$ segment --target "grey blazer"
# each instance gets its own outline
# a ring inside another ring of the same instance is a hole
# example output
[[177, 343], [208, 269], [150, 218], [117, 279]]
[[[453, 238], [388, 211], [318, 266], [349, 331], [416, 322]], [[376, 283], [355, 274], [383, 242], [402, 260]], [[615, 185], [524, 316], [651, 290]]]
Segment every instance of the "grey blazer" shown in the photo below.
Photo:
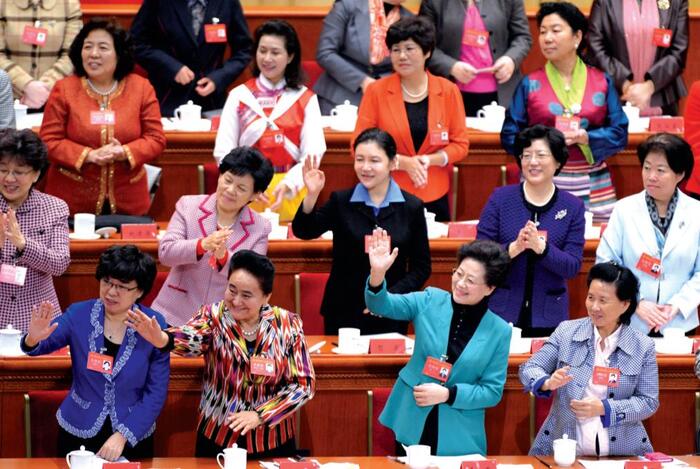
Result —
[[[655, 91], [651, 99], [651, 106], [666, 106], [675, 103], [688, 94], [682, 78], [682, 73], [685, 67], [689, 42], [689, 25], [688, 0], [670, 1], [670, 8], [658, 11], [660, 26], [673, 31], [671, 46], [667, 48], [658, 47], [654, 62], [646, 75], [654, 82]], [[591, 64], [606, 72], [613, 78], [616, 88], [620, 93], [624, 80], [632, 78], [622, 18], [624, 17], [623, 0], [595, 0], [592, 5], [589, 20], [589, 29], [587, 37], [589, 44], [588, 57]]]
[[[520, 66], [530, 49], [532, 41], [523, 0], [475, 0], [475, 4], [479, 10], [489, 35], [489, 42], [494, 61], [504, 55], [512, 58], [515, 64], [515, 70], [510, 80], [498, 86], [498, 103], [508, 108], [514, 90], [521, 79]], [[459, 60], [467, 2], [463, 0], [423, 0], [420, 9], [420, 14], [431, 20], [435, 26], [437, 35], [437, 46], [429, 62], [429, 69], [436, 74], [454, 80], [450, 75], [451, 67]]]
[[[362, 98], [361, 83], [368, 76], [381, 77], [393, 72], [389, 57], [377, 65], [370, 67], [369, 60], [369, 9], [367, 0], [336, 0], [331, 10], [324, 20], [323, 27], [317, 46], [317, 63], [326, 70], [315, 83], [314, 90], [318, 96], [335, 104], [342, 104], [346, 99], [357, 106]], [[411, 12], [401, 6], [401, 17], [413, 16]]]

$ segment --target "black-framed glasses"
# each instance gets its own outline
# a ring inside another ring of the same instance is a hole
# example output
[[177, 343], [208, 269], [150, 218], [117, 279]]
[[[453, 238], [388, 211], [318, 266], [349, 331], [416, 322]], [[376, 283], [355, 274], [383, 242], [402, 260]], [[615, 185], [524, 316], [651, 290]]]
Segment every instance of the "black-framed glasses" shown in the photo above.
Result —
[[138, 289], [138, 286], [133, 287], [129, 287], [115, 283], [110, 280], [106, 278], [102, 278], [100, 281], [107, 289], [114, 288], [118, 294], [134, 291]]

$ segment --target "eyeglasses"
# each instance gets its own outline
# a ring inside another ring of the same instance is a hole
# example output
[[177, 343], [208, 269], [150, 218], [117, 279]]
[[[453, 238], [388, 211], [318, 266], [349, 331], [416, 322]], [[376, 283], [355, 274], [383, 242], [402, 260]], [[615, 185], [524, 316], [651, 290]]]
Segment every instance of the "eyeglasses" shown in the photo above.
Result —
[[485, 282], [475, 282], [471, 277], [466, 277], [465, 273], [457, 269], [453, 269], [453, 278], [458, 282], [464, 281], [465, 284], [470, 287], [481, 285], [485, 285]]
[[408, 46], [404, 48], [398, 47], [392, 47], [390, 51], [391, 54], [399, 56], [403, 53], [407, 55], [411, 55], [415, 54], [419, 51], [423, 52], [421, 48], [416, 46]]
[[543, 161], [548, 159], [553, 156], [552, 153], [544, 152], [540, 152], [536, 153], [524, 153], [520, 155], [520, 157], [521, 161], [525, 161], [527, 162], [537, 159], [535, 160]]
[[113, 282], [103, 277], [100, 281], [108, 290], [114, 288], [118, 294], [134, 291], [138, 289], [138, 286], [134, 287], [127, 287]]
[[17, 179], [22, 179], [30, 175], [34, 170], [32, 169], [23, 171], [15, 170], [9, 170], [4, 168], [0, 168], [0, 179], [4, 179], [11, 175]]

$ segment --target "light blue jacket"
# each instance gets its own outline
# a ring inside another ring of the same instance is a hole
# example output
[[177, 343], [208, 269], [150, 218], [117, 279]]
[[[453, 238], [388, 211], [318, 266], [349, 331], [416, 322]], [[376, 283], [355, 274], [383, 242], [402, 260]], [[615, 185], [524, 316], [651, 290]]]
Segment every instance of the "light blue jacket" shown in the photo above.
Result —
[[[653, 340], [629, 326], [622, 325], [616, 348], [609, 357], [610, 367], [621, 369], [617, 388], [609, 387], [606, 394], [608, 398], [602, 401], [607, 413], [602, 417], [603, 425], [609, 430], [609, 455], [643, 455], [654, 450], [642, 422], [655, 413], [659, 405], [658, 370]], [[562, 322], [539, 351], [520, 367], [519, 377], [526, 390], [540, 397], [550, 396], [551, 392], [541, 392], [540, 388], [546, 379], [556, 370], [567, 365], [571, 367], [569, 373], [574, 379], [556, 391], [553, 403], [549, 414], [539, 431], [530, 451], [530, 455], [553, 455], [552, 442], [566, 434], [571, 438], [576, 438], [576, 419], [570, 408], [570, 400], [582, 398], [593, 372], [594, 362], [594, 334], [592, 322], [587, 318]]]
[[[456, 397], [453, 405], [439, 404], [438, 455], [487, 454], [487, 449], [484, 422], [485, 408], [496, 406], [501, 399], [507, 373], [511, 328], [506, 322], [489, 310], [483, 318], [465, 349], [454, 364], [446, 386], [456, 386]], [[365, 289], [366, 306], [375, 314], [397, 320], [409, 320], [413, 322], [416, 338], [412, 357], [401, 371], [379, 421], [394, 431], [397, 440], [406, 445], [417, 444], [423, 432], [425, 421], [432, 407], [418, 407], [413, 396], [413, 387], [420, 384], [438, 381], [421, 373], [428, 356], [438, 358], [447, 353], [448, 339], [453, 311], [450, 293], [440, 289], [429, 287], [424, 291], [405, 294], [389, 294], [385, 286], [377, 294]]]
[[[680, 311], [666, 327], [677, 327], [687, 331], [699, 326], [697, 308], [700, 303], [700, 203], [680, 192], [676, 209], [664, 243], [661, 233], [652, 223], [647, 207], [643, 191], [618, 201], [598, 247], [596, 262], [614, 261], [631, 269], [640, 281], [640, 300], [649, 300], [659, 304], [669, 304], [679, 307]], [[645, 253], [661, 259], [662, 274], [657, 280], [636, 268], [640, 256]], [[648, 334], [650, 327], [635, 314], [630, 325]]]

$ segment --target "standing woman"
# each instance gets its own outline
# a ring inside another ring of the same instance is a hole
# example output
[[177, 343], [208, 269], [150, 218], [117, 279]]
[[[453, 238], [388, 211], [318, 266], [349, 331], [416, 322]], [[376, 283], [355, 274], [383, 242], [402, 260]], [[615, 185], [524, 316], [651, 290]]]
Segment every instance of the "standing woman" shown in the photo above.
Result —
[[594, 0], [590, 10], [589, 51], [590, 63], [610, 75], [622, 100], [640, 108], [642, 115], [678, 115], [678, 101], [688, 93], [681, 74], [685, 68], [689, 41], [689, 25], [688, 0]]
[[586, 210], [593, 212], [595, 221], [607, 221], [616, 201], [615, 191], [605, 160], [625, 148], [627, 141], [627, 119], [622, 109], [612, 79], [602, 71], [585, 64], [579, 55], [585, 47], [587, 20], [578, 8], [569, 2], [542, 3], [537, 15], [540, 48], [547, 61], [544, 67], [526, 76], [518, 86], [508, 110], [501, 134], [501, 143], [508, 153], [514, 154], [514, 140], [519, 131], [537, 123], [563, 130], [569, 151], [569, 160], [554, 181], [557, 186], [572, 193], [583, 200]]
[[333, 261], [321, 308], [326, 335], [336, 335], [340, 327], [358, 327], [364, 334], [395, 331], [405, 333], [408, 323], [379, 318], [368, 313], [362, 294], [370, 266], [366, 257], [366, 239], [377, 226], [389, 232], [392, 245], [400, 249], [401, 253], [387, 275], [388, 289], [395, 293], [406, 293], [420, 289], [430, 275], [431, 269], [430, 251], [422, 201], [400, 189], [391, 176], [391, 170], [396, 157], [396, 145], [390, 134], [373, 127], [364, 131], [354, 141], [354, 170], [360, 182], [352, 189], [333, 192], [325, 206], [316, 209], [316, 203], [325, 182], [325, 176], [316, 163], [307, 160], [304, 167], [304, 179], [308, 193], [294, 219], [292, 227], [295, 235], [302, 239], [315, 239], [328, 230], [333, 231]]
[[[253, 78], [231, 91], [224, 107], [214, 149], [214, 156], [218, 162], [234, 148], [242, 145], [256, 147], [271, 161], [276, 173], [265, 195], [272, 202], [271, 209], [279, 210], [281, 222], [291, 220], [304, 196], [302, 170], [303, 161], [308, 155], [322, 156], [326, 149], [317, 96], [302, 83], [301, 58], [301, 46], [296, 32], [290, 24], [283, 20], [270, 20], [259, 26], [254, 33], [255, 59], [253, 66]], [[255, 210], [262, 211], [264, 204], [252, 204]]]
[[516, 160], [522, 171], [524, 183], [498, 188], [494, 191], [483, 210], [478, 225], [477, 238], [494, 240], [506, 248], [513, 261], [506, 281], [493, 295], [489, 305], [490, 309], [501, 317], [523, 329], [523, 337], [548, 337], [560, 322], [569, 318], [569, 303], [567, 281], [578, 274], [583, 258], [585, 224], [583, 203], [573, 195], [556, 187], [552, 181], [566, 163], [568, 155], [563, 134], [559, 131], [542, 125], [536, 125], [519, 133], [515, 142]]
[[479, 240], [461, 246], [457, 254], [457, 263], [452, 276], [451, 292], [429, 287], [424, 291], [401, 295], [388, 293], [385, 275], [399, 254], [399, 248], [392, 248], [385, 230], [378, 229], [373, 232], [369, 250], [371, 268], [364, 295], [369, 308], [377, 315], [400, 320], [410, 320], [414, 325], [416, 337], [414, 351], [409, 361], [401, 371], [379, 420], [384, 425], [392, 429], [397, 441], [405, 445], [423, 444], [431, 446], [431, 454], [442, 456], [473, 454], [487, 454], [484, 420], [486, 408], [496, 406], [501, 399], [507, 373], [511, 328], [487, 307], [489, 296], [504, 280], [509, 264], [508, 254], [495, 242]]
[[354, 134], [354, 138], [367, 128], [376, 127], [387, 131], [397, 143], [397, 156], [394, 168], [394, 179], [403, 190], [421, 199], [429, 212], [435, 213], [437, 221], [446, 221], [450, 219], [448, 196], [451, 174], [451, 165], [467, 156], [468, 142], [463, 102], [458, 88], [446, 79], [429, 74], [426, 67], [435, 47], [435, 29], [427, 19], [420, 17], [401, 19], [392, 25], [387, 32], [386, 43], [389, 49], [394, 73], [371, 84], [366, 90], [360, 106]]
[[40, 133], [48, 148], [51, 165], [48, 172], [46, 191], [67, 201], [71, 214], [82, 212], [100, 214], [145, 215], [151, 205], [144, 164], [158, 157], [165, 147], [165, 137], [162, 128], [158, 103], [153, 88], [147, 80], [133, 73], [134, 65], [130, 40], [125, 30], [113, 19], [108, 20], [95, 18], [85, 25], [71, 46], [70, 57], [77, 73], [57, 83], [47, 103]]
[[454, 79], [462, 94], [465, 110], [468, 116], [475, 116], [478, 110], [494, 101], [506, 107], [510, 104], [511, 97], [522, 76], [519, 69], [530, 49], [532, 41], [523, 0], [511, 0], [485, 1], [479, 0], [422, 0], [420, 14], [430, 19], [436, 27], [437, 45], [429, 66], [434, 73]]
[[327, 116], [334, 107], [347, 101], [354, 105], [358, 105], [367, 86], [378, 79], [389, 74], [392, 70], [385, 38], [388, 27], [401, 18], [412, 16], [411, 12], [401, 5], [406, 0], [336, 0], [323, 22], [323, 28], [318, 42], [316, 60], [324, 70], [314, 86], [314, 90], [318, 95], [322, 113]]

